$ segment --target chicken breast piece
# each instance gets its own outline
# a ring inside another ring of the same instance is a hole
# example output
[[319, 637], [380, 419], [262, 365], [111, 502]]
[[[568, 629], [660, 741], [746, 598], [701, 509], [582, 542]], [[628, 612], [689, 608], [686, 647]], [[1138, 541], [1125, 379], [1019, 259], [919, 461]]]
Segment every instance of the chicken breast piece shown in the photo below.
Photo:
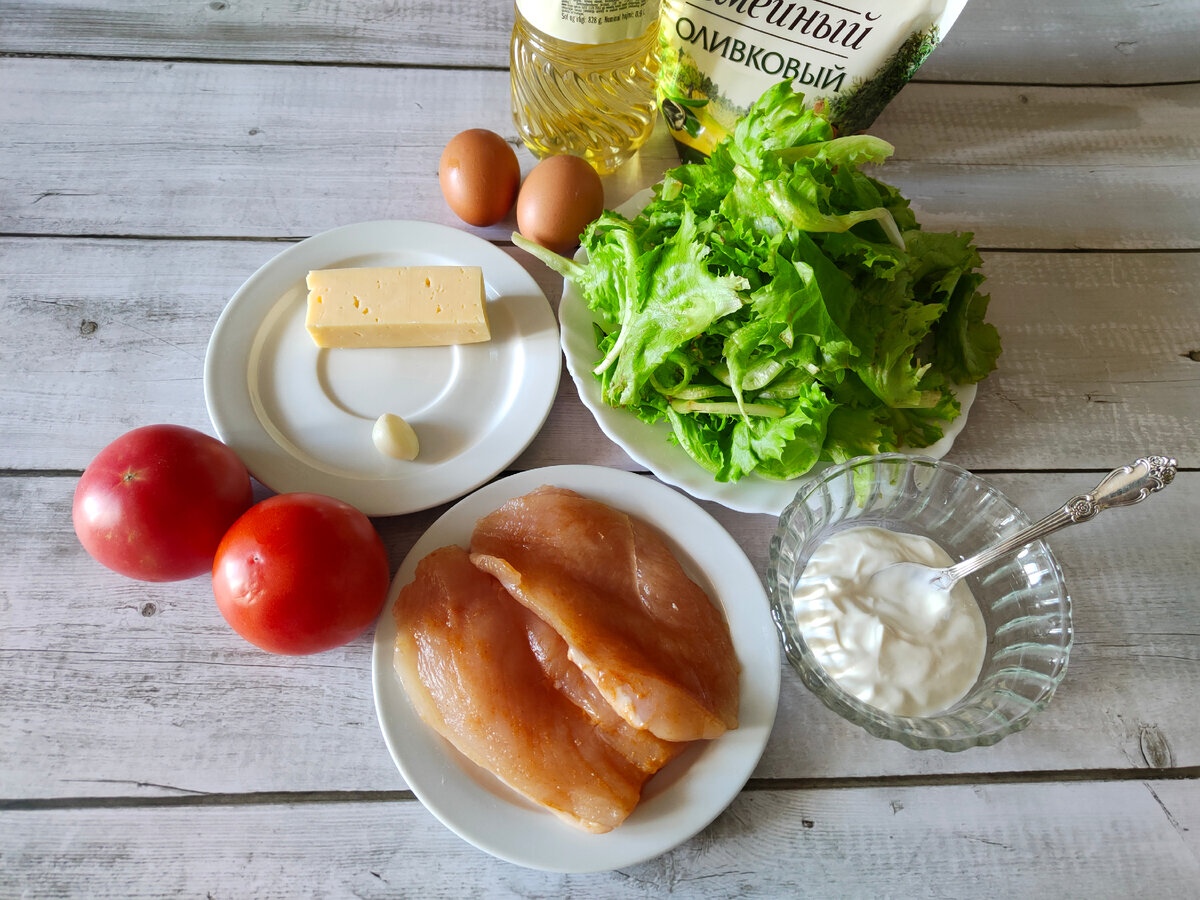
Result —
[[531, 647], [543, 670], [561, 692], [585, 713], [603, 739], [648, 776], [656, 772], [686, 749], [687, 744], [662, 740], [646, 730], [633, 727], [620, 716], [601, 694], [596, 686], [570, 658], [568, 645], [550, 625], [526, 610], [528, 617], [527, 624]]
[[632, 727], [647, 730], [663, 740], [676, 742], [714, 738], [737, 725], [739, 668], [726, 620], [702, 589], [689, 578], [656, 530], [620, 511], [569, 490], [546, 486], [513, 500], [478, 521], [471, 540], [471, 562], [497, 578], [511, 594], [557, 631], [569, 646], [569, 655], [609, 704]]
[[620, 824], [635, 807], [649, 773], [632, 762], [599, 733], [590, 715], [558, 689], [535, 655], [530, 642], [531, 612], [513, 599], [495, 579], [472, 565], [464, 549], [452, 545], [433, 552], [418, 563], [414, 580], [400, 591], [393, 610], [398, 630], [393, 664], [419, 716], [469, 759], [489, 771], [515, 791], [588, 832], [605, 833]]

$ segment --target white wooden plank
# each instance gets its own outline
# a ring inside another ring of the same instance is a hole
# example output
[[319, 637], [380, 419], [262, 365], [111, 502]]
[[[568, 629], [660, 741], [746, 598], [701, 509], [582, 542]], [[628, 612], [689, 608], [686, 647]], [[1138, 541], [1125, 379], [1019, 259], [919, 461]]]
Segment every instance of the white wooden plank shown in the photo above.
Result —
[[1127, 84], [1196, 81], [1200, 76], [1200, 59], [1194, 49], [1195, 26], [1200, 10], [1194, 0], [1170, 0], [1150, 3], [1040, 2], [1036, 0], [971, 0], [941, 46], [926, 60], [917, 78], [961, 81], [1058, 84]]
[[344, 803], [14, 811], [0, 813], [0, 849], [10, 896], [116, 898], [253, 896], [262, 900], [300, 896], [375, 898], [416, 895], [424, 898], [564, 896], [644, 897], [821, 896], [981, 897], [1042, 896], [1193, 896], [1198, 878], [1200, 786], [1193, 782], [1142, 782], [780, 791], [744, 793], [709, 828], [662, 857], [612, 872], [567, 876], [525, 869], [494, 859], [457, 838], [413, 801]]
[[415, 0], [383, 5], [364, 0], [296, 4], [274, 0], [247, 2], [212, 0], [200, 4], [166, 0], [150, 5], [132, 0], [96, 3], [89, 0], [44, 0], [33, 7], [9, 0], [0, 0], [0, 19], [7, 25], [0, 37], [0, 49], [9, 52], [144, 57], [182, 57], [294, 62], [327, 62], [508, 68], [508, 36], [513, 22], [512, 4], [503, 0]]
[[1141, 174], [1145, 168], [1159, 166], [1171, 168], [1197, 157], [1194, 135], [1200, 131], [1200, 114], [1191, 108], [1198, 89], [1192, 85], [1118, 89], [1084, 87], [1060, 88], [912, 84], [902, 92], [903, 101], [888, 107], [871, 129], [896, 144], [892, 162], [929, 163], [982, 167], [1015, 163], [1022, 167], [1080, 168], [1127, 166]]
[[913, 84], [906, 88], [873, 125], [871, 131], [895, 144], [897, 154], [878, 170], [878, 177], [901, 188], [926, 229], [974, 232], [981, 247], [1082, 249], [1197, 248], [1200, 159], [1196, 151], [1200, 120], [1195, 101], [1200, 89], [1194, 85], [1125, 90], [1123, 98], [1109, 89], [933, 86]]
[[[516, 139], [507, 104], [507, 73], [481, 71], [392, 71], [371, 69], [0, 59], [0, 82], [9, 86], [8, 102], [0, 110], [0, 164], [9, 174], [0, 197], [21, 205], [0, 219], [0, 230], [19, 233], [166, 234], [234, 236], [301, 237], [351, 222], [411, 217], [466, 227], [446, 206], [437, 179], [438, 160], [445, 143], [460, 130], [481, 126], [509, 137], [526, 173], [536, 161]], [[679, 160], [664, 128], [634, 161], [606, 180], [606, 201], [616, 206]], [[515, 228], [515, 211], [502, 223], [473, 233], [506, 240]], [[30, 153], [30, 134], [39, 151]]]
[[[5, 52], [147, 57], [177, 57], [375, 64], [507, 67], [512, 6], [504, 0], [477, 3], [418, 0], [387, 6], [366, 2], [291, 4], [270, 0], [247, 3], [213, 0], [202, 5], [176, 0], [148, 5], [130, 0], [44, 0], [36, 4], [0, 0], [0, 49]], [[1043, 83], [1155, 83], [1199, 80], [1200, 68], [1189, 23], [1199, 14], [1195, 0], [1139, 4], [1118, 4], [1068, 0], [1049, 5], [1033, 0], [971, 0], [943, 44], [920, 70], [918, 78], [976, 82]]]
[[[69, 524], [73, 477], [0, 477], [0, 547], [0, 702], [8, 726], [0, 731], [0, 798], [155, 796], [266, 791], [389, 790], [404, 787], [381, 739], [371, 699], [369, 635], [333, 652], [302, 658], [274, 657], [252, 648], [229, 630], [215, 608], [207, 578], [165, 585], [142, 584], [112, 574], [85, 556]], [[1026, 730], [992, 747], [953, 754], [914, 751], [869, 736], [823, 707], [788, 668], [784, 670], [780, 713], [757, 777], [796, 779], [1030, 771], [1162, 769], [1200, 765], [1200, 711], [1191, 699], [1200, 688], [1200, 528], [1193, 513], [1200, 500], [1200, 476], [1190, 472], [1137, 509], [1112, 512], [1052, 539], [1075, 601], [1076, 646], [1065, 681], [1050, 707]], [[1096, 475], [1039, 473], [990, 476], [995, 483], [1033, 516], [1096, 484]], [[761, 574], [775, 520], [702, 504], [734, 535]], [[441, 509], [376, 521], [395, 567]]]
[[952, 457], [968, 466], [989, 468], [1100, 467], [1150, 452], [1174, 454], [1190, 466], [1200, 457], [1200, 365], [1190, 353], [1200, 347], [1200, 317], [1196, 313], [1195, 286], [1200, 275], [1198, 254], [1053, 254], [987, 253], [984, 268], [991, 297], [988, 316], [1000, 332], [1004, 349], [995, 372], [980, 385], [978, 397]]
[[[284, 797], [192, 797], [257, 792], [391, 791], [403, 787], [374, 723], [367, 637], [318, 658], [268, 658], [233, 636], [214, 609], [206, 580], [147, 586], [107, 573], [83, 554], [70, 530], [71, 471], [119, 432], [148, 421], [181, 421], [206, 430], [199, 366], [212, 324], [232, 289], [287, 241], [159, 240], [167, 236], [296, 238], [345, 222], [389, 216], [453, 222], [435, 186], [436, 155], [453, 130], [478, 125], [509, 134], [505, 56], [510, 3], [279, 3], [275, 0], [206, 0], [202, 4], [0, 0], [0, 54], [96, 55], [107, 61], [0, 57], [0, 234], [0, 324], [0, 644], [0, 896], [498, 896], [963, 895], [1133, 895], [1192, 896], [1198, 879], [1200, 595], [1198, 327], [1194, 301], [1200, 258], [1194, 253], [985, 253], [993, 307], [1007, 349], [951, 458], [981, 469], [1032, 514], [1096, 483], [1096, 473], [1021, 472], [1025, 469], [1098, 469], [1152, 450], [1177, 454], [1188, 470], [1166, 494], [1053, 538], [1075, 599], [1077, 641], [1068, 677], [1048, 712], [996, 747], [961, 754], [919, 753], [870, 738], [823, 708], [786, 669], [779, 720], [752, 787], [710, 828], [672, 854], [614, 875], [567, 877], [528, 872], [492, 860], [456, 839], [413, 801], [288, 803]], [[899, 150], [882, 175], [908, 193], [927, 227], [973, 229], [984, 246], [1002, 249], [1196, 250], [1200, 181], [1196, 0], [1141, 4], [973, 0], [956, 29], [876, 126]], [[553, 417], [516, 467], [568, 461], [630, 466], [627, 457], [603, 438], [565, 381]], [[611, 206], [675, 161], [661, 129], [637, 163], [606, 183]], [[763, 569], [772, 520], [707, 506]], [[440, 510], [377, 521], [394, 566]], [[1176, 87], [1047, 89], [1036, 84], [1172, 84]], [[809, 789], [826, 778], [866, 779], [872, 787]], [[219, 59], [216, 65], [121, 60], [126, 57]], [[229, 60], [318, 62], [315, 66], [240, 65]], [[530, 264], [553, 302], [558, 280]], [[143, 235], [154, 240], [73, 239], [73, 235]], [[909, 776], [929, 786], [879, 785], [888, 776]], [[1125, 780], [1174, 770], [1188, 780]], [[475, 232], [503, 240], [513, 222]], [[1020, 774], [1063, 771], [1066, 784]]]
[[[0, 113], [0, 166], [9, 176], [0, 187], [0, 230], [14, 233], [301, 237], [345, 223], [380, 218], [412, 218], [457, 223], [443, 202], [435, 175], [441, 149], [452, 134], [466, 127], [487, 127], [511, 137], [506, 73], [15, 59], [0, 59], [0, 81], [11, 87]], [[878, 173], [910, 196], [927, 227], [973, 231], [985, 247], [1130, 249], [1195, 247], [1200, 164], [1192, 137], [1200, 131], [1194, 86], [1098, 89], [989, 87], [913, 84], [904, 90], [875, 129], [899, 148], [899, 158]], [[678, 160], [661, 127], [637, 160], [610, 183], [607, 200], [615, 206]], [[511, 220], [477, 232], [501, 240], [512, 232]], [[520, 148], [526, 170], [534, 160]]]
[[[0, 238], [0, 283], [7, 301], [0, 305], [0, 330], [20, 338], [0, 344], [0, 469], [81, 469], [109, 440], [138, 425], [167, 420], [210, 431], [202, 389], [203, 361], [209, 335], [228, 298], [248, 275], [289, 244], [282, 242], [83, 240]], [[1124, 254], [986, 253], [984, 266], [992, 299], [988, 318], [998, 326], [1005, 346], [998, 370], [984, 382], [953, 457], [968, 466], [988, 469], [1095, 468], [1157, 448], [1186, 460], [1200, 459], [1200, 363], [1187, 354], [1200, 349], [1200, 318], [1195, 315], [1194, 285], [1200, 282], [1200, 254]], [[635, 464], [607, 439], [579, 402], [571, 379], [564, 371], [553, 415], [517, 465], [526, 467], [578, 461], [582, 447], [589, 461], [626, 468]], [[521, 251], [509, 249], [535, 276], [554, 305], [561, 293], [561, 280]]]

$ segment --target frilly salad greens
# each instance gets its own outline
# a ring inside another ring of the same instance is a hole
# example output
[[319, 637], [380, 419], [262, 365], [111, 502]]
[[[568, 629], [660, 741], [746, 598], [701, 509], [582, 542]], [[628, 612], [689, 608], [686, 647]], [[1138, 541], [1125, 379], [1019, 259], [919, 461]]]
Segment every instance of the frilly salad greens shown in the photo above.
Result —
[[942, 425], [961, 412], [952, 387], [982, 380], [994, 367], [1001, 348], [997, 331], [983, 320], [989, 299], [979, 293], [981, 260], [968, 234], [923, 232], [899, 192], [860, 172], [861, 164], [883, 162], [893, 146], [868, 134], [835, 137], [827, 120], [807, 107], [786, 81], [767, 91], [704, 163], [683, 165], [667, 172], [648, 204], [632, 221], [608, 210], [582, 236], [587, 262], [575, 262], [514, 235], [517, 244], [575, 283], [596, 318], [597, 365], [604, 401], [650, 422], [669, 421], [675, 442], [719, 481], [735, 481], [750, 473], [776, 479], [797, 478], [822, 459], [837, 462], [864, 454], [928, 446], [942, 436]]

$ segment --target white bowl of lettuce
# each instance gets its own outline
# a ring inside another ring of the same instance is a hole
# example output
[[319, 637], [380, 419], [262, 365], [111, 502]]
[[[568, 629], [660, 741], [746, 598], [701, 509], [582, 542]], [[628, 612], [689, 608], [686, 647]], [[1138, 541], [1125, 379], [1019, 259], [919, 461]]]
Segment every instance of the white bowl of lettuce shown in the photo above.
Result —
[[785, 81], [767, 91], [707, 162], [671, 169], [658, 185], [589, 225], [576, 259], [565, 259], [514, 234], [514, 241], [563, 275], [566, 281], [559, 314], [565, 358], [582, 399], [606, 434], [657, 477], [694, 495], [742, 511], [778, 514], [794, 496], [798, 477], [860, 455], [900, 450], [936, 457], [946, 454], [964, 422], [978, 382], [993, 370], [1001, 348], [997, 331], [983, 320], [988, 303], [971, 234], [923, 232], [899, 192], [861, 172], [860, 164], [883, 162], [893, 147], [867, 134], [835, 138], [828, 124]]

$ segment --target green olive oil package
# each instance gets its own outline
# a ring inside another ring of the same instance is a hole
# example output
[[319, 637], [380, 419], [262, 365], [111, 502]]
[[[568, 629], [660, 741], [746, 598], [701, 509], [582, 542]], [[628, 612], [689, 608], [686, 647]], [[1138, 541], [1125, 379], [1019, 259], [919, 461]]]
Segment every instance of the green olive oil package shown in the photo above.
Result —
[[865, 130], [912, 76], [956, 20], [967, 0], [847, 0], [800, 3], [783, 0], [662, 0], [659, 102], [682, 157], [691, 161], [708, 155], [734, 124], [770, 86], [786, 79], [814, 105], [823, 105], [829, 120], [841, 135]]

